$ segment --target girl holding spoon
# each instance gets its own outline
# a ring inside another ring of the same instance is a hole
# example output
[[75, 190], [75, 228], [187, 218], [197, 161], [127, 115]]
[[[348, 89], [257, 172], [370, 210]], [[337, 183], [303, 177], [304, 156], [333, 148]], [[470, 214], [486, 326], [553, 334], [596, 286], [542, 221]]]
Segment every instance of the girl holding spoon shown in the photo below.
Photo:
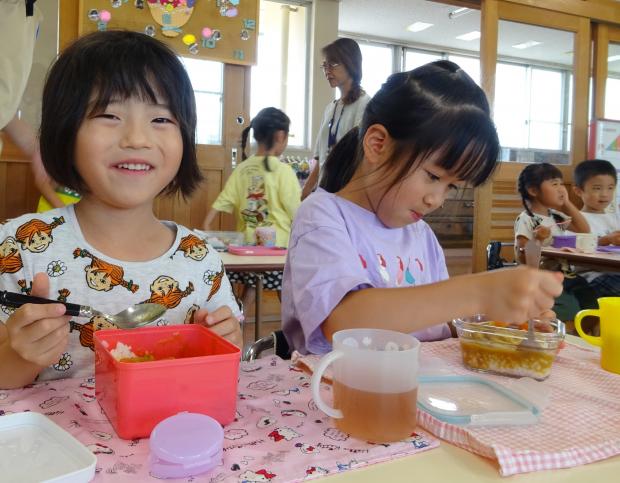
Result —
[[[84, 194], [79, 203], [45, 213], [24, 215], [0, 225], [0, 289], [89, 305], [111, 315], [141, 302], [163, 304], [168, 311], [155, 324], [201, 323], [240, 346], [239, 312], [220, 258], [199, 235], [178, 224], [157, 220], [153, 210], [155, 198], [161, 194], [189, 196], [201, 181], [195, 150], [196, 111], [191, 83], [176, 54], [159, 41], [140, 33], [109, 31], [97, 32], [81, 38], [63, 52], [49, 72], [43, 94], [40, 149], [46, 170], [56, 182]], [[18, 388], [36, 380], [86, 376], [93, 373], [93, 352], [76, 326], [100, 326], [99, 321], [67, 316], [62, 304], [27, 304], [17, 309], [0, 306], [0, 388]], [[44, 230], [28, 230], [27, 240], [17, 234], [34, 225], [52, 227]], [[179, 249], [191, 244], [192, 250]]]

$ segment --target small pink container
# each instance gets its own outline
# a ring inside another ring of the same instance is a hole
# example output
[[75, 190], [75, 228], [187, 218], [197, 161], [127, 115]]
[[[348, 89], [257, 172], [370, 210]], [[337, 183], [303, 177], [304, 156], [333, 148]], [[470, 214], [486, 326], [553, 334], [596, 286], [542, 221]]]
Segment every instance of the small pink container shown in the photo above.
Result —
[[553, 237], [552, 246], [555, 248], [562, 248], [564, 247], [575, 248], [576, 244], [576, 235], [557, 235]]
[[[126, 439], [148, 437], [155, 426], [164, 419], [184, 411], [208, 415], [223, 425], [230, 423], [235, 415], [240, 349], [201, 325], [185, 325], [154, 327], [126, 330], [99, 330], [94, 333], [95, 355], [96, 397], [119, 437]], [[130, 346], [136, 355], [152, 354], [156, 360], [143, 362], [119, 362], [110, 353], [119, 341]]]

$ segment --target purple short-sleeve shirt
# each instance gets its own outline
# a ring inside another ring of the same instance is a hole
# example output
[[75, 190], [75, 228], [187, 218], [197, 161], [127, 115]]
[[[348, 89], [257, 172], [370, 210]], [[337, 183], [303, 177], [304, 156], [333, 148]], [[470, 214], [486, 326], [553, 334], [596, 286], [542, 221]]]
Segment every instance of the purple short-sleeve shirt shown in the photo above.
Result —
[[[422, 221], [400, 228], [388, 228], [371, 212], [334, 194], [319, 189], [302, 204], [293, 223], [283, 281], [282, 312], [283, 330], [291, 348], [304, 353], [325, 353], [331, 350], [331, 346], [319, 327], [348, 292], [365, 288], [378, 288], [407, 287], [437, 282], [448, 278], [443, 251], [430, 227]], [[450, 331], [447, 324], [440, 324], [412, 334], [421, 340], [435, 340], [450, 337]]]

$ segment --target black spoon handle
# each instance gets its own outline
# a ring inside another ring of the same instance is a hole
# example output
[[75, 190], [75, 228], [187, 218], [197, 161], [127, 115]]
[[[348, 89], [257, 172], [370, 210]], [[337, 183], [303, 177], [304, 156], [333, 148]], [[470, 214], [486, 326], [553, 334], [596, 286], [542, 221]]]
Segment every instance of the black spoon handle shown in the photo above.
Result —
[[15, 308], [18, 308], [25, 304], [31, 303], [34, 304], [47, 304], [60, 303], [66, 307], [66, 315], [76, 316], [80, 315], [81, 306], [77, 304], [57, 301], [29, 295], [4, 291], [0, 291], [0, 304]]

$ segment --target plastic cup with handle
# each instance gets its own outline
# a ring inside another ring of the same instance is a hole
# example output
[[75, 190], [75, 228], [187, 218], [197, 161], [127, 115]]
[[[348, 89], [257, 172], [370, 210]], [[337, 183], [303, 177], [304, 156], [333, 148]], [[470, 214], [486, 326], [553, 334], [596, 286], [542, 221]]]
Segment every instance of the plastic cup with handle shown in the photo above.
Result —
[[[605, 297], [598, 299], [599, 309], [589, 309], [578, 312], [575, 318], [575, 327], [582, 338], [593, 345], [601, 347], [601, 367], [610, 372], [620, 374], [620, 297]], [[589, 315], [600, 318], [600, 336], [592, 336], [584, 333], [581, 324], [582, 318]]]
[[[318, 408], [334, 419], [337, 428], [357, 438], [374, 442], [393, 442], [409, 437], [416, 427], [416, 413], [420, 342], [411, 335], [389, 330], [375, 329], [350, 329], [336, 332], [333, 337], [333, 350], [322, 358], [314, 371], [311, 384], [313, 398]], [[325, 369], [333, 364], [333, 408], [326, 404], [321, 397], [320, 385]]]

